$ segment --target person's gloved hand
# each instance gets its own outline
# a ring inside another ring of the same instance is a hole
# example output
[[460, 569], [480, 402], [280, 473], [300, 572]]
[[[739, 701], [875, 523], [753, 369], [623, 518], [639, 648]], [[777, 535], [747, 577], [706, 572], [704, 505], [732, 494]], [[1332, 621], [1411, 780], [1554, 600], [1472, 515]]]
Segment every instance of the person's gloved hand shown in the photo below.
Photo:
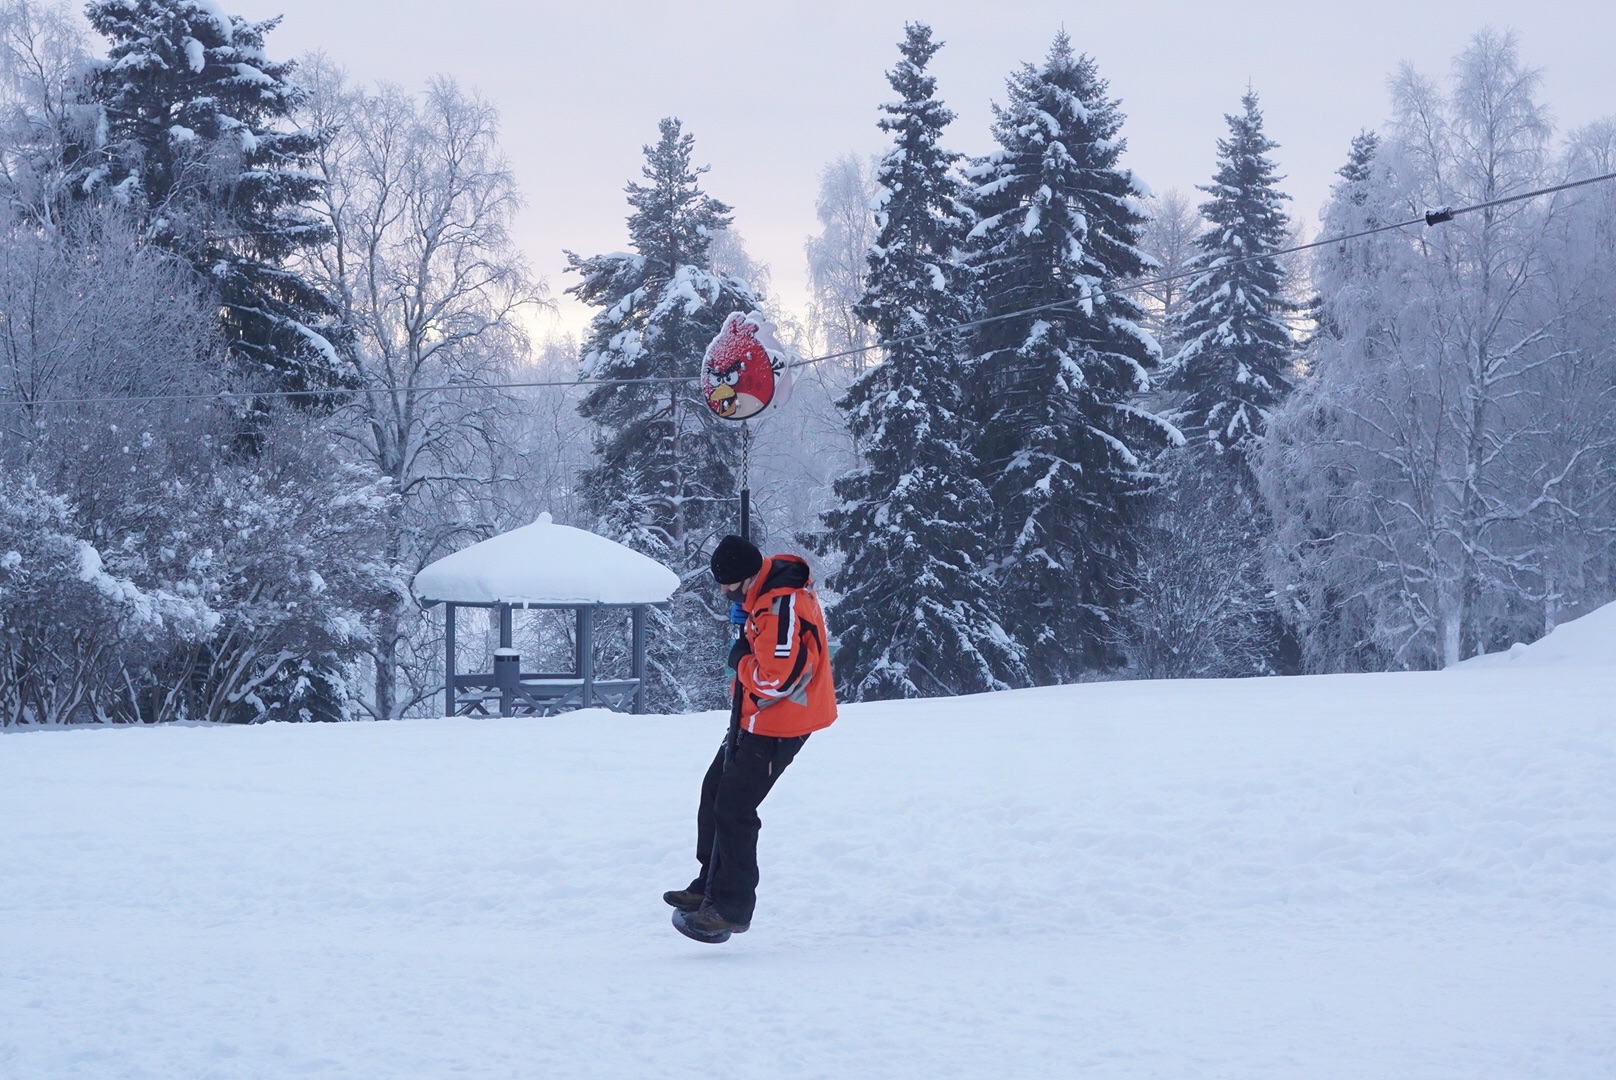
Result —
[[741, 658], [751, 653], [752, 649], [746, 637], [742, 635], [736, 639], [729, 652], [726, 663], [729, 670], [737, 670]]
[[740, 602], [731, 602], [730, 608], [729, 619], [731, 625], [741, 626], [745, 624], [747, 619], [747, 614], [743, 604]]

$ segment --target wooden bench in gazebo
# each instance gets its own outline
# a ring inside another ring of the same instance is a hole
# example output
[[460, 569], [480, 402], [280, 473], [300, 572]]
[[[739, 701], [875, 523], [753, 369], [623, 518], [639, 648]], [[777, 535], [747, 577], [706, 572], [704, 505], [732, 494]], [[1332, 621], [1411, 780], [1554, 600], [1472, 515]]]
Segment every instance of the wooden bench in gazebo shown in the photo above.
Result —
[[[568, 709], [598, 707], [641, 713], [645, 711], [646, 621], [649, 608], [668, 602], [680, 583], [676, 574], [656, 561], [606, 538], [576, 528], [554, 524], [547, 512], [532, 524], [490, 538], [434, 562], [416, 575], [412, 592], [423, 607], [445, 604], [445, 716], [502, 715], [551, 715]], [[519, 652], [513, 647], [513, 613], [520, 608], [574, 611], [574, 651], [572, 671], [522, 672]], [[467, 606], [497, 611], [499, 647], [494, 651], [492, 673], [457, 672], [456, 611]], [[604, 678], [594, 670], [595, 615], [605, 609], [631, 610], [632, 672]]]

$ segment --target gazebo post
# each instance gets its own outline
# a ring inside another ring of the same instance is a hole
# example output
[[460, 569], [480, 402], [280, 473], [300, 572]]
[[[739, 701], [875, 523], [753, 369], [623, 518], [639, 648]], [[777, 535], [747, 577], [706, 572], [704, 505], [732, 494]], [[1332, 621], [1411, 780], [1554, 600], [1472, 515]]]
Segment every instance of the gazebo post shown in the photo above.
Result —
[[456, 605], [451, 602], [445, 602], [445, 658], [446, 672], [445, 695], [445, 717], [454, 717], [456, 710], [455, 678], [456, 668]]
[[593, 659], [593, 634], [595, 609], [592, 605], [578, 608], [578, 673], [583, 682], [581, 707], [588, 708], [593, 705], [593, 684], [594, 680]]
[[632, 676], [636, 681], [633, 709], [634, 714], [644, 714], [646, 702], [645, 681], [646, 659], [646, 608], [642, 605], [636, 605], [632, 610]]
[[520, 686], [520, 658], [516, 656], [513, 644], [513, 605], [501, 602], [498, 606], [499, 630], [499, 645], [496, 650], [493, 665], [500, 696], [500, 716], [507, 717], [514, 715], [517, 690]]
[[572, 675], [576, 678], [583, 679], [583, 643], [584, 639], [583, 622], [583, 606], [573, 607], [575, 624], [574, 633], [574, 653]]

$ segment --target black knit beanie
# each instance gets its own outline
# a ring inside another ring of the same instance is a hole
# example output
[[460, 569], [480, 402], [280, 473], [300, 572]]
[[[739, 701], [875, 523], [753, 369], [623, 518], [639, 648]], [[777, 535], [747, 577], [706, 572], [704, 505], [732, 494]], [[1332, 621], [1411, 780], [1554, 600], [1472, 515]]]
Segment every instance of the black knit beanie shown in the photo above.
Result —
[[763, 559], [758, 548], [740, 536], [728, 535], [719, 542], [710, 560], [710, 569], [717, 582], [728, 585], [739, 583], [758, 573], [762, 569]]

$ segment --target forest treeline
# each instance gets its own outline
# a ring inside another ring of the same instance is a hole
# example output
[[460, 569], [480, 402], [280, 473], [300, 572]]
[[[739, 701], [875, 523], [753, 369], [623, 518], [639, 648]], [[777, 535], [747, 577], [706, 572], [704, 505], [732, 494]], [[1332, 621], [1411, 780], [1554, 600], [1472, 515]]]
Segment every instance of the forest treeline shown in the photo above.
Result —
[[[828, 601], [844, 697], [924, 696], [1086, 680], [1433, 668], [1526, 639], [1611, 598], [1616, 521], [1616, 185], [1598, 185], [1291, 255], [1301, 231], [1255, 89], [1233, 102], [1199, 197], [1152, 190], [1126, 166], [1126, 118], [1099, 65], [1061, 32], [1042, 59], [1010, 72], [983, 158], [948, 149], [951, 114], [928, 67], [942, 44], [923, 23], [906, 26], [876, 119], [890, 149], [827, 164], [806, 254], [814, 302], [796, 319], [778, 311], [679, 119], [663, 119], [628, 190], [628, 249], [612, 254], [570, 253], [563, 288], [598, 312], [580, 341], [534, 337], [551, 299], [509, 234], [523, 206], [490, 103], [446, 77], [418, 89], [356, 85], [330, 56], [272, 59], [272, 30], [197, 0], [95, 0], [84, 23], [64, 8], [7, 0], [0, 7], [0, 706], [5, 723], [388, 718], [434, 711], [441, 684], [442, 619], [416, 607], [409, 582], [428, 561], [546, 511], [659, 558], [686, 581], [651, 629], [652, 702], [667, 712], [722, 704], [726, 616], [704, 576], [706, 553], [734, 524], [742, 472], [750, 476], [761, 543], [812, 553]], [[1393, 75], [1391, 116], [1352, 140], [1317, 231], [1331, 237], [1616, 170], [1616, 119], [1560, 134], [1511, 35], [1482, 31], [1438, 81], [1407, 68]], [[746, 460], [737, 428], [713, 417], [692, 377], [704, 347], [731, 311], [769, 311], [803, 355], [839, 354], [799, 369], [792, 404], [758, 427]], [[524, 655], [570, 651], [567, 626], [532, 615], [518, 629]], [[601, 634], [602, 666], [621, 662], [621, 643]]]

